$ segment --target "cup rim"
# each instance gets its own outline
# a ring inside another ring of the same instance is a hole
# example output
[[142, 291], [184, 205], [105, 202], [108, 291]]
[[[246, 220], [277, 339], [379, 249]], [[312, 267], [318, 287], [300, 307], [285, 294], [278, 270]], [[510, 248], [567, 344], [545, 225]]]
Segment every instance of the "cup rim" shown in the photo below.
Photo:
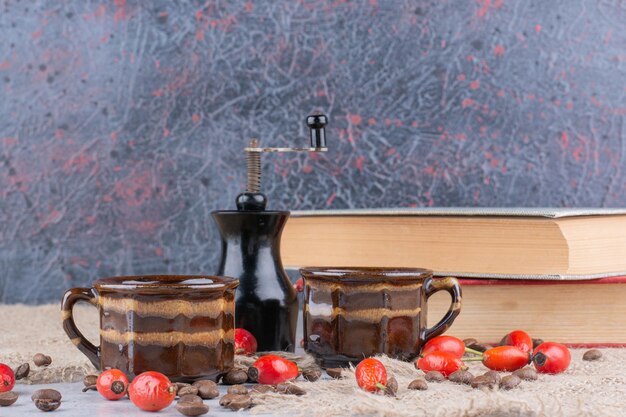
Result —
[[239, 280], [231, 277], [224, 276], [202, 275], [173, 275], [156, 274], [152, 275], [118, 276], [102, 278], [95, 281], [93, 285], [96, 290], [119, 291], [151, 291], [158, 292], [164, 289], [182, 291], [187, 290], [200, 291], [223, 291], [229, 289], [236, 288], [239, 284]]
[[392, 279], [395, 281], [420, 281], [433, 276], [433, 271], [428, 269], [422, 268], [396, 267], [338, 267], [305, 267], [298, 270], [304, 279], [317, 279], [330, 281], [351, 282], [374, 282]]

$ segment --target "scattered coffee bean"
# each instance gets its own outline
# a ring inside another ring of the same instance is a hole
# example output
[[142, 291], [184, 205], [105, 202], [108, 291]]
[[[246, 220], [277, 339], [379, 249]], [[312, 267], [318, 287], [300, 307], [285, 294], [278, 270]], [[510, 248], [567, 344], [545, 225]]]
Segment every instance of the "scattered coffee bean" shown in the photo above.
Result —
[[492, 370], [488, 371], [482, 376], [492, 379], [494, 383], [494, 385], [498, 385], [499, 384], [501, 380], [501, 376], [497, 371]]
[[538, 346], [545, 342], [541, 339], [537, 338], [534, 338], [532, 339], [533, 343], [533, 350]]
[[313, 382], [317, 381], [321, 376], [321, 371], [318, 369], [312, 369], [314, 370], [309, 370], [303, 371], [302, 375], [304, 379], [308, 381]]
[[521, 379], [517, 376], [513, 374], [506, 376], [502, 378], [499, 384], [500, 389], [508, 390], [512, 389], [516, 387], [521, 383]]
[[501, 340], [499, 341], [498, 346], [502, 346], [506, 345], [506, 339], [508, 335], [508, 334], [504, 336], [503, 336]]
[[276, 392], [278, 392], [284, 394], [288, 394], [300, 396], [306, 394], [306, 391], [302, 388], [292, 383], [288, 382], [276, 385]]
[[39, 367], [46, 366], [50, 365], [52, 362], [52, 360], [50, 356], [40, 353], [38, 353], [33, 356], [33, 361], [35, 365]]
[[252, 406], [252, 398], [248, 395], [226, 394], [219, 400], [219, 404], [223, 407], [230, 409], [234, 411], [248, 408]]
[[199, 403], [203, 403], [203, 401], [201, 397], [197, 395], [187, 394], [188, 395], [184, 395], [179, 398], [178, 403], [185, 402]]
[[495, 387], [497, 384], [492, 377], [482, 375], [476, 377], [472, 380], [470, 384], [472, 388], [478, 389], [481, 388], [487, 388], [487, 389]]
[[87, 387], [95, 386], [97, 382], [98, 376], [96, 375], [88, 375], [84, 377], [83, 382], [84, 386]]
[[476, 339], [470, 338], [471, 339], [466, 339], [463, 341], [466, 347], [480, 352], [483, 352], [489, 349], [486, 345], [479, 343]]
[[343, 369], [341, 368], [327, 368], [326, 371], [327, 374], [334, 379], [341, 379], [342, 377], [342, 373]]
[[203, 399], [211, 399], [215, 398], [219, 396], [219, 390], [216, 383], [210, 380], [201, 380], [193, 382], [192, 386], [196, 387], [198, 391], [198, 395]]
[[28, 377], [30, 370], [30, 366], [28, 363], [24, 363], [17, 367], [14, 372], [15, 378], [16, 380], [20, 380]]
[[248, 381], [248, 373], [244, 369], [236, 368], [231, 370], [222, 377], [222, 383], [228, 385], [235, 385], [242, 384]]
[[15, 403], [20, 395], [13, 391], [6, 391], [8, 392], [4, 392], [0, 393], [0, 406], [4, 407], [9, 406]]
[[513, 372], [513, 375], [515, 375], [522, 380], [533, 381], [538, 379], [538, 375], [535, 369], [534, 369], [530, 367], [524, 367]]
[[188, 387], [192, 385], [188, 383], [178, 382], [177, 382], [173, 384], [176, 386], [177, 392], [177, 394], [179, 390], [185, 387]]
[[181, 396], [188, 395], [197, 395], [198, 393], [198, 388], [190, 385], [186, 385], [188, 386], [184, 386], [178, 390], [177, 395]]
[[228, 388], [227, 393], [232, 394], [237, 394], [244, 395], [249, 393], [247, 388], [243, 385], [233, 385]]
[[478, 341], [474, 338], [466, 338], [468, 339], [464, 339], [463, 342], [465, 346], [469, 346], [469, 345], [478, 343]]
[[471, 372], [464, 370], [457, 370], [448, 376], [449, 381], [460, 384], [465, 384], [469, 385], [474, 378], [474, 376]]
[[586, 352], [585, 352], [582, 359], [585, 361], [596, 361], [602, 358], [602, 352], [597, 349], [593, 349]]
[[429, 382], [442, 382], [446, 379], [442, 373], [438, 371], [430, 371], [425, 374], [425, 380]]
[[251, 389], [252, 392], [264, 393], [271, 392], [275, 392], [276, 388], [274, 386], [270, 385], [264, 385], [260, 384], [258, 385], [254, 385]]
[[410, 390], [427, 390], [428, 388], [426, 381], [420, 378], [421, 379], [416, 379], [411, 382], [408, 386], [409, 391]]
[[41, 389], [36, 391], [35, 391], [31, 397], [32, 401], [34, 402], [36, 407], [42, 411], [53, 411], [59, 408], [61, 401], [62, 396], [59, 392], [53, 389]]
[[395, 397], [398, 390], [398, 384], [396, 379], [392, 376], [387, 379], [387, 382], [386, 387], [384, 393], [388, 396]]
[[82, 389], [82, 392], [93, 391], [97, 391], [97, 385], [90, 385], [92, 386], [87, 386]]
[[192, 402], [178, 402], [175, 407], [177, 411], [183, 415], [193, 417], [203, 415], [208, 413], [209, 407], [201, 402], [200, 403]]

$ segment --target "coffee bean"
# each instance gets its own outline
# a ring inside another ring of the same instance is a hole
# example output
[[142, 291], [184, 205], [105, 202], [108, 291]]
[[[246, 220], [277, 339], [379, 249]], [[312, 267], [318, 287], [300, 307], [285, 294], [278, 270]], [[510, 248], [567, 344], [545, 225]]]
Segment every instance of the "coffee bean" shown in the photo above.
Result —
[[82, 390], [82, 392], [93, 391], [97, 391], [97, 385], [92, 385], [90, 386], [85, 386]]
[[248, 389], [243, 385], [232, 385], [234, 386], [230, 386], [227, 391], [228, 394], [238, 394], [243, 395], [248, 394]]
[[275, 392], [276, 390], [275, 386], [269, 385], [264, 385], [258, 384], [260, 385], [254, 385], [251, 389], [252, 392], [264, 393], [271, 392]]
[[95, 387], [97, 382], [98, 376], [96, 375], [88, 375], [84, 377], [83, 382], [83, 383], [85, 387], [90, 387], [94, 386]]
[[517, 376], [513, 374], [506, 376], [502, 378], [498, 386], [502, 389], [508, 390], [512, 389], [516, 387], [521, 383], [521, 379]]
[[533, 344], [533, 350], [537, 348], [536, 347], [545, 342], [541, 339], [537, 338], [533, 338], [532, 340]]
[[198, 391], [198, 395], [203, 399], [211, 399], [215, 398], [219, 396], [219, 390], [216, 383], [210, 380], [201, 380], [193, 382], [192, 386], [196, 387]]
[[342, 373], [343, 369], [341, 368], [327, 368], [326, 371], [327, 374], [334, 379], [341, 379], [342, 377]]
[[228, 385], [235, 385], [242, 384], [248, 381], [248, 373], [244, 369], [236, 368], [231, 370], [222, 377], [222, 383]]
[[188, 387], [192, 385], [188, 383], [178, 382], [177, 382], [173, 384], [176, 386], [177, 392], [177, 394], [179, 390], [185, 387]]
[[208, 413], [209, 407], [203, 403], [187, 402], [178, 402], [175, 407], [178, 412], [186, 416], [191, 416], [191, 417], [203, 415]]
[[54, 400], [57, 401], [61, 401], [62, 397], [61, 393], [59, 391], [52, 389], [39, 389], [32, 394], [31, 399], [33, 401], [44, 399]]
[[20, 395], [13, 391], [6, 391], [8, 392], [4, 392], [0, 393], [0, 406], [4, 407], [9, 406], [15, 403]]
[[307, 370], [303, 371], [302, 375], [304, 379], [310, 382], [314, 382], [318, 380], [321, 376], [321, 371], [318, 369], [313, 369], [311, 370]]
[[178, 403], [185, 402], [199, 403], [203, 403], [203, 401], [201, 397], [197, 395], [189, 394], [185, 395], [184, 395], [179, 398]]
[[181, 396], [188, 395], [197, 395], [198, 391], [197, 387], [194, 387], [190, 385], [186, 385], [188, 386], [184, 386], [178, 390], [177, 395]]
[[472, 338], [466, 338], [468, 339], [464, 339], [463, 342], [465, 346], [469, 346], [469, 345], [478, 343], [478, 341], [476, 339]]
[[277, 385], [276, 388], [276, 392], [278, 392], [284, 394], [288, 394], [300, 396], [306, 394], [306, 391], [302, 388], [292, 383], [286, 382], [287, 383], [282, 383]]
[[513, 372], [513, 375], [515, 375], [522, 380], [533, 381], [538, 379], [538, 375], [534, 368], [528, 367], [524, 367]]
[[16, 380], [20, 380], [28, 377], [30, 371], [30, 367], [28, 363], [24, 363], [19, 366], [15, 369], [14, 373], [15, 377]]
[[468, 371], [464, 370], [457, 370], [448, 376], [449, 381], [460, 384], [465, 384], [469, 385], [473, 379], [474, 375]]
[[50, 356], [40, 353], [38, 353], [33, 356], [33, 361], [35, 365], [39, 367], [46, 366], [50, 365], [52, 362], [52, 360]]
[[428, 371], [425, 375], [425, 380], [429, 382], [442, 382], [446, 379], [442, 373], [438, 371]]
[[470, 384], [472, 388], [478, 389], [479, 388], [485, 388], [489, 389], [495, 387], [497, 384], [494, 379], [494, 378], [487, 376], [483, 375], [475, 377]]
[[219, 400], [219, 404], [223, 407], [230, 409], [234, 411], [250, 408], [252, 405], [252, 398], [248, 395], [226, 394]]
[[593, 349], [586, 352], [585, 352], [582, 358], [585, 361], [596, 361], [602, 358], [602, 356], [603, 356], [601, 351], [597, 349]]
[[493, 370], [490, 370], [483, 374], [482, 376], [489, 378], [494, 381], [494, 385], [498, 385], [500, 383], [501, 379], [501, 377], [499, 373]]
[[59, 408], [61, 401], [62, 396], [59, 392], [53, 389], [41, 389], [34, 392], [31, 397], [32, 401], [34, 402], [36, 407], [42, 411], [48, 412], [49, 411], [53, 411]]
[[411, 382], [408, 386], [409, 391], [410, 390], [427, 390], [428, 388], [426, 381], [420, 378], [421, 379], [416, 379]]
[[396, 379], [392, 376], [387, 379], [387, 382], [385, 390], [385, 395], [393, 397], [395, 397], [398, 389], [398, 384]]

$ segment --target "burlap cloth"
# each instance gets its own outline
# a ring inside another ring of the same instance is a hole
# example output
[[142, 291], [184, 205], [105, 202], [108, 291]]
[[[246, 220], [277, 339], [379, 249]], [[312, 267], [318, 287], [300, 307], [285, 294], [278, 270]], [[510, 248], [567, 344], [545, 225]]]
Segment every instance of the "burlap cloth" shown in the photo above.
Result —
[[[457, 417], [612, 416], [626, 416], [626, 349], [602, 349], [603, 357], [599, 362], [585, 362], [581, 360], [584, 350], [572, 349], [572, 365], [566, 373], [554, 376], [543, 375], [535, 382], [523, 381], [520, 386], [510, 391], [482, 391], [448, 382], [430, 383], [427, 391], [410, 391], [406, 388], [410, 381], [423, 375], [410, 364], [382, 357], [389, 373], [395, 376], [399, 384], [397, 399], [366, 393], [357, 388], [352, 371], [347, 370], [344, 380], [323, 380], [313, 383], [302, 381], [297, 383], [308, 392], [303, 396], [268, 394], [254, 397], [256, 406], [249, 412], [296, 416], [426, 416]], [[36, 306], [0, 305], [0, 361], [14, 367], [29, 361], [32, 369], [29, 378], [19, 382], [32, 384], [81, 381], [84, 375], [96, 371], [66, 337], [61, 327], [60, 307], [56, 305]], [[77, 324], [91, 340], [98, 340], [98, 319], [96, 310], [87, 306], [77, 306], [75, 313]], [[53, 362], [48, 368], [36, 368], [32, 362], [32, 355], [41, 352], [52, 356]], [[481, 364], [470, 363], [470, 371], [479, 374], [486, 370]], [[311, 363], [306, 360], [299, 365], [306, 367]], [[245, 363], [246, 359], [238, 358], [238, 362]]]

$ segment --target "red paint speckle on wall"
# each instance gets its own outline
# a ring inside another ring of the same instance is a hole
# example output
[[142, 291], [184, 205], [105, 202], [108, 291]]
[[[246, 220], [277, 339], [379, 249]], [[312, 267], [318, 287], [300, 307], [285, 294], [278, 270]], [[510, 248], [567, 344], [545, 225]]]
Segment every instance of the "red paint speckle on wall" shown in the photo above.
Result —
[[359, 172], [363, 173], [363, 167], [365, 159], [365, 157], [363, 156], [359, 156], [355, 162], [355, 165]]
[[535, 31], [536, 33], [540, 33], [542, 28], [543, 27], [539, 24], [536, 24], [535, 27]]
[[356, 114], [348, 114], [348, 118], [350, 122], [354, 125], [358, 125], [362, 122], [362, 118], [360, 115]]
[[504, 55], [505, 51], [505, 49], [503, 45], [499, 44], [494, 47], [494, 54], [496, 57], [500, 57]]
[[478, 80], [474, 80], [469, 84], [470, 89], [475, 90], [479, 88], [480, 86], [480, 81]]
[[461, 105], [462, 103], [462, 108], [466, 108], [471, 106], [476, 103], [475, 102], [475, 101], [470, 98], [465, 98], [464, 100], [463, 98]]
[[376, 125], [377, 121], [375, 118], [372, 117], [368, 119], [368, 125], [372, 126], [375, 125]]
[[191, 117], [193, 123], [197, 123], [200, 122], [202, 118], [201, 117], [199, 114], [195, 114], [195, 112]]
[[336, 192], [333, 192], [329, 198], [327, 199], [326, 204], [328, 206], [330, 206], [333, 202], [336, 197]]

